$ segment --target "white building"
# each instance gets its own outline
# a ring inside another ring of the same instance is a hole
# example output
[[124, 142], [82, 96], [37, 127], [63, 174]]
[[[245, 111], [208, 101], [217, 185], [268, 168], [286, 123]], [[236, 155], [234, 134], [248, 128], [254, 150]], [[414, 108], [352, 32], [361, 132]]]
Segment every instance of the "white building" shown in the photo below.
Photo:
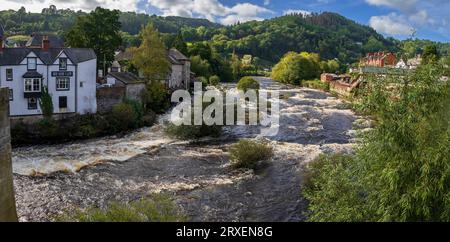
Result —
[[96, 113], [97, 109], [96, 92], [96, 77], [97, 59], [95, 53], [92, 49], [52, 47], [48, 38], [43, 37], [41, 47], [5, 48], [3, 44], [3, 34], [0, 30], [0, 86], [10, 88], [10, 115], [14, 117], [38, 115], [42, 114], [38, 102], [44, 86], [48, 88], [49, 92], [52, 97], [55, 114], [67, 114], [76, 113], [81, 114]]

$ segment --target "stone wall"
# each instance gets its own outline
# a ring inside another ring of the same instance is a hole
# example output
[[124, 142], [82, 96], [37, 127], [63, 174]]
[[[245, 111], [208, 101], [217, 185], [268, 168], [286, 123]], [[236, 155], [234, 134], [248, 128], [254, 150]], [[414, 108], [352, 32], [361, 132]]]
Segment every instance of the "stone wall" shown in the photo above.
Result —
[[0, 88], [0, 222], [5, 221], [10, 222], [17, 221], [16, 207], [15, 203], [13, 181], [12, 171], [10, 135], [9, 107], [9, 92], [7, 88]]
[[126, 88], [124, 87], [104, 87], [106, 88], [101, 88], [97, 89], [97, 112], [100, 113], [107, 113], [111, 111], [114, 105], [118, 104], [118, 103], [122, 102], [125, 97], [126, 93]]

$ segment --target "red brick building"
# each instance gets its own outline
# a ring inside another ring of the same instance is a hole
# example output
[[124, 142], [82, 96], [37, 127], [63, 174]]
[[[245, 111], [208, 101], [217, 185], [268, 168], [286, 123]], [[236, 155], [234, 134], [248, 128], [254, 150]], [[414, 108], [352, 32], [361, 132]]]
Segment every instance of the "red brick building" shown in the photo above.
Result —
[[373, 53], [368, 53], [365, 57], [360, 60], [360, 66], [380, 67], [391, 66], [395, 66], [397, 62], [397, 60], [396, 55], [390, 52], [377, 52]]

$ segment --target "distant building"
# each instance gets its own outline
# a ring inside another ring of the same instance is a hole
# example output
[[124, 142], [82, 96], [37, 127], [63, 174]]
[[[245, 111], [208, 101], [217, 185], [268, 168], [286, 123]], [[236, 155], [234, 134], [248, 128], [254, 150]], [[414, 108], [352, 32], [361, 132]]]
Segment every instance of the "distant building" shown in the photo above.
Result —
[[407, 65], [409, 68], [410, 69], [416, 69], [422, 62], [422, 57], [421, 55], [417, 55], [416, 57], [409, 59], [408, 58]]
[[329, 82], [333, 81], [340, 78], [339, 77], [339, 76], [335, 74], [328, 73], [324, 73], [322, 74], [321, 75], [321, 81], [324, 82]]
[[125, 87], [125, 98], [127, 98], [141, 101], [142, 100], [142, 96], [146, 89], [146, 86], [145, 81], [135, 75], [131, 73], [125, 72], [111, 72], [107, 75], [106, 80], [107, 78], [107, 84], [109, 84], [114, 87]]
[[[191, 76], [191, 64], [190, 59], [185, 56], [180, 52], [173, 48], [167, 51], [167, 58], [171, 65], [171, 72], [164, 81], [168, 89], [172, 90], [183, 89], [189, 89], [192, 80]], [[132, 57], [130, 52], [119, 52], [115, 58], [116, 62], [113, 63], [113, 67], [111, 69], [115, 68], [115, 70], [129, 71], [120, 66], [119, 62], [124, 61], [129, 61]], [[139, 77], [143, 77], [141, 73]]]
[[26, 116], [41, 115], [42, 111], [38, 103], [44, 86], [48, 87], [49, 92], [52, 97], [55, 114], [65, 114], [76, 113], [81, 114], [92, 113], [96, 113], [97, 109], [96, 94], [96, 78], [97, 58], [95, 53], [92, 49], [56, 47], [52, 45], [51, 38], [43, 37], [39, 46], [33, 41], [29, 47], [11, 48], [5, 48], [3, 44], [3, 31], [0, 31], [0, 86], [9, 88], [10, 92], [10, 116]]
[[379, 67], [381, 68], [389, 66], [395, 66], [397, 63], [397, 59], [395, 55], [395, 54], [388, 52], [389, 53], [383, 52], [376, 52], [374, 53], [368, 53], [365, 57], [360, 60], [360, 66], [363, 67]]

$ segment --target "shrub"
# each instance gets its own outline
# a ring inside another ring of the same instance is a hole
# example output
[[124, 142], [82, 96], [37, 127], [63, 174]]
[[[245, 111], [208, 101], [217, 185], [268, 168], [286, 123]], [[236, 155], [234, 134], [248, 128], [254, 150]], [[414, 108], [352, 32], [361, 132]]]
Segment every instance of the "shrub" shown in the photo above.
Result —
[[125, 131], [134, 127], [137, 119], [138, 118], [136, 113], [132, 105], [125, 103], [119, 103], [114, 106], [112, 111], [111, 114], [111, 127], [113, 130], [120, 131]]
[[302, 86], [306, 87], [320, 90], [325, 91], [329, 91], [330, 89], [330, 84], [326, 82], [322, 82], [321, 80], [311, 80], [309, 81], [304, 81], [302, 82]]
[[199, 78], [198, 76], [198, 81], [202, 83], [203, 88], [207, 87], [209, 85], [209, 81], [206, 77], [202, 76], [200, 76]]
[[233, 169], [234, 168], [247, 168], [252, 169], [256, 167], [260, 161], [264, 161], [270, 159], [273, 155], [273, 148], [269, 145], [263, 142], [258, 141], [246, 140], [242, 140], [230, 147], [230, 156]]
[[209, 85], [214, 86], [215, 86], [219, 85], [220, 81], [220, 78], [216, 75], [212, 76], [209, 78]]
[[240, 90], [244, 90], [242, 91], [246, 92], [251, 89], [255, 90], [259, 90], [260, 89], [260, 85], [258, 81], [257, 81], [251, 77], [245, 77], [241, 78], [237, 85], [237, 88]]
[[79, 210], [74, 212], [70, 212], [66, 215], [62, 216], [56, 218], [56, 221], [71, 222], [183, 222], [187, 220], [186, 216], [180, 212], [180, 209], [168, 195], [154, 195], [148, 199], [143, 199], [126, 204], [124, 203], [112, 202], [106, 209], [94, 208], [90, 208], [85, 211]]
[[143, 97], [145, 108], [148, 109], [152, 110], [156, 113], [160, 114], [165, 112], [170, 106], [168, 91], [165, 85], [165, 84], [155, 81], [147, 85], [146, 92], [145, 91]]
[[[185, 125], [183, 124], [178, 126], [172, 123], [167, 126], [165, 130], [168, 135], [177, 138], [185, 140], [197, 139], [210, 136], [211, 137], [217, 137], [221, 135], [222, 129], [222, 125], [206, 125], [203, 120], [201, 125], [194, 125], [194, 108], [192, 108], [191, 119], [191, 125]], [[209, 107], [210, 103], [203, 103], [203, 108]]]
[[173, 124], [169, 124], [166, 128], [166, 133], [171, 136], [174, 137], [185, 140], [194, 139], [199, 139], [201, 138], [210, 136], [211, 137], [219, 137], [222, 131], [222, 127], [217, 125], [210, 126], [206, 125], [183, 125], [177, 126]]
[[403, 77], [391, 76], [374, 78], [368, 81], [367, 92], [363, 99], [364, 106], [378, 121], [374, 129], [364, 134], [362, 143], [352, 159], [339, 162], [335, 165], [325, 165], [317, 178], [311, 180], [313, 189], [305, 189], [305, 197], [310, 201], [311, 220], [316, 221], [450, 221], [450, 155], [450, 120], [450, 83], [441, 81], [442, 69], [432, 65], [423, 65], [412, 74]]
[[48, 119], [52, 118], [53, 112], [54, 110], [52, 98], [48, 91], [48, 87], [44, 86], [43, 88], [42, 86], [42, 91], [41, 98], [39, 98], [39, 105], [42, 111], [43, 115], [46, 119]]

